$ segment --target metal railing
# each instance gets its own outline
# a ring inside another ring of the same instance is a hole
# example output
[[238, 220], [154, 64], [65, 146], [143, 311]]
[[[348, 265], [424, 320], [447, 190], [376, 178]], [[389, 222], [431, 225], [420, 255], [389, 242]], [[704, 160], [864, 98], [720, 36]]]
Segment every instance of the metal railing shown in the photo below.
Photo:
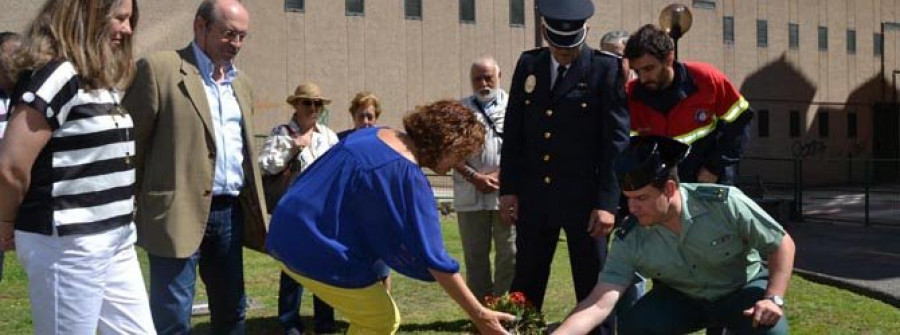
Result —
[[[862, 223], [866, 227], [876, 224], [900, 226], [900, 176], [895, 167], [900, 166], [900, 159], [866, 158], [825, 159], [754, 157], [745, 157], [740, 164], [738, 186], [749, 176], [760, 176], [749, 172], [758, 172], [758, 169], [747, 169], [751, 167], [764, 168], [769, 170], [767, 186], [781, 188], [766, 197], [784, 197], [788, 194], [793, 206], [791, 216], [793, 220], [801, 222], [807, 219], [852, 222]], [[847, 167], [846, 179], [827, 177], [835, 174], [829, 167], [837, 168]], [[817, 172], [821, 175], [812, 182], [806, 179], [808, 171]], [[778, 177], [782, 174], [770, 171], [784, 171], [789, 169], [792, 176], [788, 179]], [[873, 202], [878, 205], [877, 211], [879, 215], [873, 218]], [[816, 208], [815, 212], [805, 208], [807, 204]], [[882, 172], [880, 176], [876, 176], [876, 166]], [[789, 168], [773, 166], [778, 164], [789, 165]], [[825, 204], [815, 203], [824, 200]], [[857, 209], [860, 201], [862, 206]]]

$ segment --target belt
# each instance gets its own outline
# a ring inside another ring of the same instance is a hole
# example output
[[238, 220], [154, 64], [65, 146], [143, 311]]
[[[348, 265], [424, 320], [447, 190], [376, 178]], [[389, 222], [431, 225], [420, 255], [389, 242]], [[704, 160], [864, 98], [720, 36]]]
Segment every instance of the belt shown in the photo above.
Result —
[[238, 198], [237, 196], [227, 195], [217, 195], [212, 197], [211, 205], [213, 206], [220, 205], [231, 205], [237, 202]]

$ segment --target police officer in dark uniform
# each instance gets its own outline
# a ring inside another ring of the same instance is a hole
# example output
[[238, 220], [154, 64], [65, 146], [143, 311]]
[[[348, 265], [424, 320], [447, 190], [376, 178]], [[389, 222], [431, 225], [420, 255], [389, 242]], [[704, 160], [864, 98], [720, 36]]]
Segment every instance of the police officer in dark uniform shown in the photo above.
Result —
[[[542, 31], [550, 46], [524, 52], [520, 57], [512, 80], [501, 159], [500, 194], [501, 219], [517, 225], [517, 247], [516, 272], [511, 291], [521, 291], [540, 308], [543, 302], [552, 259], [559, 240], [560, 229], [565, 230], [576, 297], [580, 300], [587, 297], [596, 281], [605, 255], [598, 255], [596, 243], [605, 243], [605, 237], [612, 228], [620, 192], [614, 170], [614, 160], [628, 143], [628, 117], [621, 64], [615, 58], [605, 57], [584, 43], [587, 32], [585, 21], [593, 15], [594, 7], [590, 0], [536, 0], [537, 9], [542, 16]], [[611, 323], [602, 328], [611, 332]]]

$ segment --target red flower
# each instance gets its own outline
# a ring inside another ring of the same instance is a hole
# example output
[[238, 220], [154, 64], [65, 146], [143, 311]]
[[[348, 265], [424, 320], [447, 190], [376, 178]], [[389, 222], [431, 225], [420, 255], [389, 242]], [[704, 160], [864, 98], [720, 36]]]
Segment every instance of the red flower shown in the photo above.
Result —
[[521, 292], [512, 292], [510, 295], [510, 301], [518, 305], [524, 305], [527, 301], [524, 294]]

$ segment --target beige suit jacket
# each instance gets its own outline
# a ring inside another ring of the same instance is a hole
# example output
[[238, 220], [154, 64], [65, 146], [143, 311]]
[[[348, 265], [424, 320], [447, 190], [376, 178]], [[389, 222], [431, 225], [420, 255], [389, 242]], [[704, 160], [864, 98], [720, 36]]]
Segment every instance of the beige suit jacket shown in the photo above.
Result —
[[[190, 256], [199, 248], [203, 238], [210, 209], [215, 166], [216, 146], [209, 105], [192, 47], [188, 46], [181, 50], [156, 53], [138, 62], [136, 78], [123, 99], [123, 105], [133, 117], [135, 128], [137, 175], [136, 210], [135, 220], [138, 230], [138, 244], [155, 256], [182, 258]], [[244, 161], [245, 182], [238, 199], [243, 211], [244, 245], [263, 252], [267, 227], [260, 173], [255, 163], [256, 157], [252, 131], [253, 107], [251, 87], [245, 76], [239, 74], [232, 84], [243, 115]]]

